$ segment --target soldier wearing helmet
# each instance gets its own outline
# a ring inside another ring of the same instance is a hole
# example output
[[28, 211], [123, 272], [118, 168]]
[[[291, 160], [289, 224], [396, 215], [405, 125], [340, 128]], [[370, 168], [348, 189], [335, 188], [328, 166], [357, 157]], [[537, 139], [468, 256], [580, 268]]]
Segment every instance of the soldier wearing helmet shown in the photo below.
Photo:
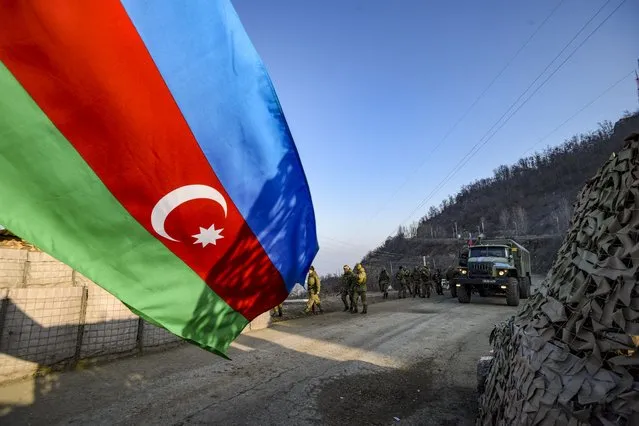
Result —
[[420, 267], [419, 272], [422, 285], [423, 293], [422, 291], [421, 297], [425, 297], [430, 298], [432, 290], [432, 279], [431, 272], [429, 266], [425, 265]]
[[309, 298], [304, 313], [309, 313], [312, 308], [314, 312], [314, 305], [318, 308], [320, 313], [323, 313], [319, 296], [320, 289], [321, 285], [319, 277], [315, 271], [314, 267], [310, 266], [307, 282], [307, 286]]
[[[341, 278], [341, 288], [340, 292], [341, 298], [344, 304], [344, 312], [349, 311], [352, 306], [352, 296], [351, 291], [352, 285], [354, 281], [354, 275], [349, 265], [344, 265], [343, 270], [344, 272]], [[350, 306], [347, 300], [348, 295], [350, 299]]]
[[398, 286], [398, 298], [406, 298], [406, 293], [409, 288], [409, 281], [410, 273], [407, 269], [402, 266], [400, 266], [395, 276], [395, 280]]
[[361, 297], [363, 309], [362, 310], [362, 314], [367, 314], [367, 307], [366, 296], [367, 286], [366, 288], [367, 278], [366, 273], [360, 262], [355, 267], [355, 278], [353, 288], [353, 300], [351, 308], [352, 313], [358, 313], [358, 299]]
[[388, 289], [390, 281], [390, 277], [388, 273], [385, 268], [382, 268], [382, 269], [379, 276], [378, 281], [380, 292], [383, 294], [383, 298], [386, 299], [388, 298]]

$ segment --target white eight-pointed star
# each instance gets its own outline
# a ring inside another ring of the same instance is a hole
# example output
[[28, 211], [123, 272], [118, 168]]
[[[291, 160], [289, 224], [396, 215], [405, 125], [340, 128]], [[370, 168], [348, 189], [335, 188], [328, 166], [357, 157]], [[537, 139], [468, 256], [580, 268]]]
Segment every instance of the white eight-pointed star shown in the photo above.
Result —
[[224, 238], [221, 234], [223, 228], [219, 229], [215, 229], [214, 225], [211, 225], [208, 229], [200, 227], [200, 233], [192, 236], [197, 240], [193, 243], [196, 244], [200, 243], [204, 248], [209, 244], [216, 245], [217, 240]]

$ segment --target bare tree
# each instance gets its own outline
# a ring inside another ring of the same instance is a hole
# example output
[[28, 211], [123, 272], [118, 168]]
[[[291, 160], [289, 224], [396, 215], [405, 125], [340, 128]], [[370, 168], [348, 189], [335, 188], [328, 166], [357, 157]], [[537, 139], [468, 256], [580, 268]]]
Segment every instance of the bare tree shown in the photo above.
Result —
[[418, 223], [416, 221], [409, 225], [409, 226], [407, 234], [408, 238], [412, 238], [417, 236], [418, 232]]
[[557, 232], [561, 233], [569, 227], [572, 215], [572, 207], [568, 201], [564, 198], [561, 198], [555, 210], [552, 215], [554, 221], [557, 228]]
[[510, 222], [510, 213], [507, 209], [503, 209], [500, 214], [499, 219], [501, 227], [502, 230], [506, 230], [509, 228]]
[[519, 206], [513, 208], [513, 221], [518, 232], [525, 234], [528, 230], [528, 221], [527, 214], [524, 208]]

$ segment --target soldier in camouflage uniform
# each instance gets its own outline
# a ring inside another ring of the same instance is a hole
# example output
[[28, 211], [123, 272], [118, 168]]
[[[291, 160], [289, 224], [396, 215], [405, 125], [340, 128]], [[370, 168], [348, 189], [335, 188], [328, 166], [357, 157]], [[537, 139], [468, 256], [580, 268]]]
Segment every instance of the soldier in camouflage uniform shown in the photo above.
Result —
[[410, 279], [411, 287], [409, 287], [409, 291], [412, 287], [412, 294], [413, 298], [418, 297], [416, 296], [420, 296], [424, 293], [421, 290], [421, 275], [420, 271], [416, 265], [410, 275]]
[[366, 273], [362, 265], [358, 263], [355, 268], [355, 278], [353, 288], [353, 296], [351, 308], [351, 313], [358, 313], [358, 300], [361, 296], [363, 309], [362, 310], [362, 314], [367, 314], [367, 306], [366, 297], [367, 285], [366, 287], [367, 278]]
[[[352, 285], [354, 281], [354, 275], [349, 265], [344, 265], [343, 269], [344, 273], [341, 278], [341, 288], [340, 295], [341, 293], [341, 298], [344, 304], [344, 312], [349, 311], [352, 305], [352, 295], [351, 291]], [[350, 299], [350, 307], [347, 301], [347, 295]]]
[[385, 268], [382, 268], [382, 270], [380, 273], [378, 280], [380, 290], [383, 294], [383, 298], [386, 299], [388, 298], [388, 289], [390, 281], [390, 277], [388, 273]]
[[438, 267], [435, 272], [433, 277], [435, 285], [436, 293], [439, 295], [443, 295], [442, 278], [441, 270]]
[[451, 266], [446, 270], [445, 274], [450, 290], [452, 298], [453, 297], [457, 297], [456, 284], [456, 279], [459, 275], [459, 271], [457, 267], [453, 266]]
[[321, 285], [319, 277], [315, 271], [314, 267], [310, 266], [309, 273], [307, 282], [308, 292], [309, 298], [304, 313], [309, 313], [313, 307], [313, 311], [314, 313], [314, 308], [316, 305], [320, 313], [323, 313], [319, 296]]
[[409, 271], [402, 266], [400, 266], [398, 271], [395, 276], [395, 280], [398, 286], [398, 298], [406, 298], [406, 290], [409, 289], [409, 275], [410, 275]]
[[432, 289], [432, 285], [430, 268], [426, 265], [420, 268], [420, 277], [422, 284], [422, 297], [430, 298]]

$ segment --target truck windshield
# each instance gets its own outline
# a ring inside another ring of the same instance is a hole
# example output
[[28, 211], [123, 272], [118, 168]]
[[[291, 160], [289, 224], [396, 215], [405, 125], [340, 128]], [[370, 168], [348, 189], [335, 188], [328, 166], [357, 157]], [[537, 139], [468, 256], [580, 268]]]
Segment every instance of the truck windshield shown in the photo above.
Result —
[[507, 257], [506, 248], [504, 247], [472, 247], [470, 250], [470, 257], [474, 258], [479, 257], [500, 257], [504, 258]]

